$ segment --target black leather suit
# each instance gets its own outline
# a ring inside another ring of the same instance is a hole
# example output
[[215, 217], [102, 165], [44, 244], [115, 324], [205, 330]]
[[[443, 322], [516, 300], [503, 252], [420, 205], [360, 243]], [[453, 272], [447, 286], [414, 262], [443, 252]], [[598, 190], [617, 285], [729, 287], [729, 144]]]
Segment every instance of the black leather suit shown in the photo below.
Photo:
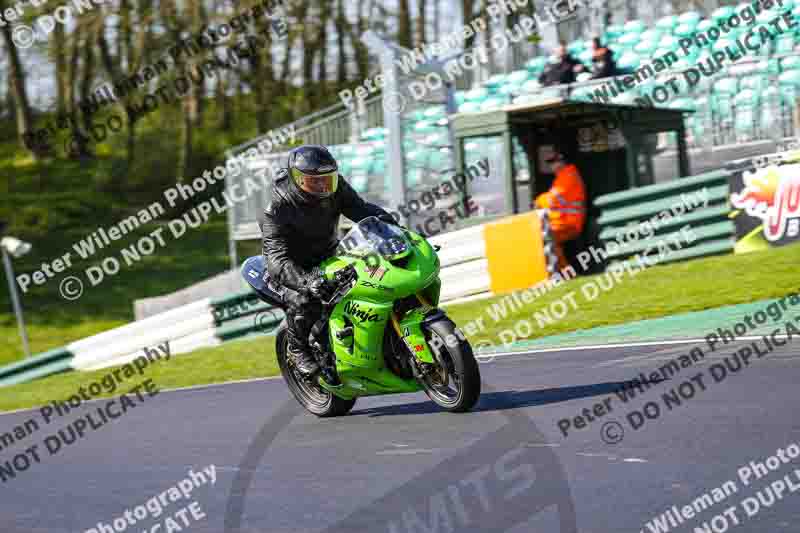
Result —
[[306, 349], [311, 328], [319, 318], [321, 311], [321, 303], [307, 293], [308, 285], [321, 275], [317, 266], [325, 259], [333, 255], [338, 244], [337, 230], [340, 214], [357, 223], [368, 216], [390, 216], [383, 209], [360, 198], [350, 185], [340, 175], [337, 193], [326, 199], [316, 198], [300, 190], [288, 174], [288, 170], [284, 169], [278, 173], [273, 186], [271, 201], [265, 210], [262, 226], [263, 246], [267, 276], [283, 289], [281, 293], [289, 327], [289, 340], [298, 347]]

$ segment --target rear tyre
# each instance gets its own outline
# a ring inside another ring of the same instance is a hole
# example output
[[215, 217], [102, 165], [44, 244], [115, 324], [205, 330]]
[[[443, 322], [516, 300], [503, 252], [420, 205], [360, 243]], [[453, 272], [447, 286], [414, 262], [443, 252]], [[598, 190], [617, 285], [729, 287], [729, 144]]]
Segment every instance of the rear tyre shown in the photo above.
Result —
[[338, 397], [321, 387], [317, 382], [317, 375], [310, 379], [299, 372], [295, 367], [291, 358], [287, 357], [288, 336], [286, 324], [282, 324], [276, 335], [276, 350], [278, 363], [283, 377], [289, 389], [297, 400], [306, 410], [319, 417], [332, 417], [345, 415], [351, 410], [357, 399], [347, 400]]
[[[429, 347], [436, 357], [442, 364], [437, 365], [437, 369], [420, 380], [428, 397], [439, 406], [451, 412], [465, 412], [472, 409], [480, 396], [481, 384], [480, 373], [470, 343], [456, 335], [456, 326], [450, 319], [442, 318], [425, 326], [425, 332]], [[457, 343], [451, 342], [454, 338], [458, 339]], [[449, 346], [444, 340], [451, 340]], [[437, 338], [436, 342], [431, 342]]]

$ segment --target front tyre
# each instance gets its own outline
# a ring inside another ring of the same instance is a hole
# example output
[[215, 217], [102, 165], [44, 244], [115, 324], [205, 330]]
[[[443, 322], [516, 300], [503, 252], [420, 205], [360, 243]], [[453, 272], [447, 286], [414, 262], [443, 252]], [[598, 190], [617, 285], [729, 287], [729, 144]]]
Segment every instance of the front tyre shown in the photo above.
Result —
[[[426, 338], [428, 345], [439, 363], [428, 370], [420, 381], [428, 397], [439, 406], [451, 412], [465, 412], [472, 409], [480, 396], [481, 380], [478, 365], [469, 342], [460, 339], [464, 337], [456, 334], [456, 325], [449, 319], [443, 318], [424, 325]], [[460, 340], [456, 343], [451, 342], [455, 338]], [[451, 341], [447, 344], [446, 339]]]
[[282, 325], [276, 335], [276, 350], [278, 363], [283, 377], [288, 387], [296, 399], [306, 410], [319, 417], [332, 417], [345, 415], [351, 410], [357, 399], [348, 400], [337, 397], [317, 384], [317, 377], [308, 379], [296, 369], [292, 361], [287, 357], [288, 335], [286, 326]]

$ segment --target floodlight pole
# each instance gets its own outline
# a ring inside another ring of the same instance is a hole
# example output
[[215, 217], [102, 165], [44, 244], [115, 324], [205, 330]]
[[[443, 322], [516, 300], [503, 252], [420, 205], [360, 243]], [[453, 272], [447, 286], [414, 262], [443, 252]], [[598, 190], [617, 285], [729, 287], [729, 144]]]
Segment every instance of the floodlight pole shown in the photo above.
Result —
[[8, 253], [4, 247], [0, 246], [0, 251], [2, 255], [4, 265], [13, 307], [16, 317], [19, 331], [22, 341], [25, 357], [30, 357], [30, 349], [21, 306], [17, 290], [12, 264]]

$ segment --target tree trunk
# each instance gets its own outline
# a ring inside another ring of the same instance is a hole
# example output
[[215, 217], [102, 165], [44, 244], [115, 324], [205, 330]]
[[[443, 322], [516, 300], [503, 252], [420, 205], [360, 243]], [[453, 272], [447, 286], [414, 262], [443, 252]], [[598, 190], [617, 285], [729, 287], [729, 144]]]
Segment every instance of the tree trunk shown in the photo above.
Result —
[[55, 71], [56, 89], [56, 108], [58, 116], [64, 116], [67, 111], [67, 87], [66, 56], [68, 52], [66, 45], [66, 38], [64, 30], [64, 25], [56, 23], [53, 35], [53, 50]]
[[335, 21], [337, 45], [337, 68], [336, 73], [337, 89], [343, 88], [347, 80], [347, 56], [345, 48], [345, 38], [347, 33], [348, 23], [344, 9], [344, 0], [337, 0], [336, 16]]
[[398, 23], [398, 31], [397, 36], [398, 44], [409, 49], [413, 48], [411, 17], [410, 11], [409, 0], [399, 0]]
[[[473, 18], [474, 9], [474, 5], [473, 0], [462, 0], [462, 22], [464, 26], [469, 25]], [[474, 34], [465, 40], [465, 49], [469, 49], [473, 47], [475, 39], [475, 35]]]
[[418, 46], [424, 44], [426, 41], [426, 0], [418, 0], [418, 4], [419, 12], [418, 20], [416, 28], [416, 42]]
[[[14, 98], [17, 132], [20, 143], [27, 148], [24, 137], [34, 131], [33, 119], [25, 84], [25, 73], [16, 47], [13, 42], [10, 25], [0, 27], [9, 60], [9, 77]], [[31, 153], [35, 161], [44, 155], [47, 151], [39, 149], [31, 149]]]

